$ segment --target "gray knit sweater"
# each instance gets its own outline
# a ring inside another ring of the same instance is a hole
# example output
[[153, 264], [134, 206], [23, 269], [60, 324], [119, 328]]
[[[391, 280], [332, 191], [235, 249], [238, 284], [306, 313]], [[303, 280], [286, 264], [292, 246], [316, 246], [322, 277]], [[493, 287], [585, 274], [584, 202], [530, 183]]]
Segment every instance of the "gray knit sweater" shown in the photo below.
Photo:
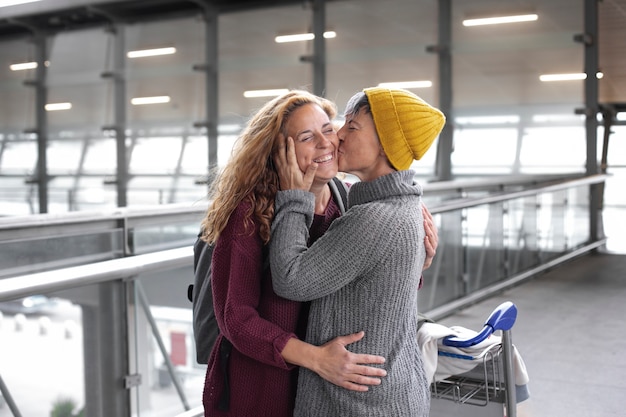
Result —
[[350, 189], [347, 213], [333, 222], [327, 233], [307, 249], [308, 228], [314, 217], [314, 194], [298, 190], [280, 191], [277, 196], [270, 251], [270, 261], [275, 292], [285, 298], [302, 301], [312, 300], [306, 341], [318, 346], [336, 337], [364, 330], [365, 338], [347, 347], [354, 352], [380, 355], [386, 358], [384, 366], [388, 373], [379, 386], [371, 386], [368, 392], [355, 392], [333, 385], [307, 369], [300, 370], [294, 416], [349, 416], [414, 417], [428, 416], [430, 405], [429, 388], [417, 339], [418, 286], [425, 257], [423, 218], [421, 208], [421, 187], [413, 184], [413, 171], [399, 171], [368, 182], [356, 182]]

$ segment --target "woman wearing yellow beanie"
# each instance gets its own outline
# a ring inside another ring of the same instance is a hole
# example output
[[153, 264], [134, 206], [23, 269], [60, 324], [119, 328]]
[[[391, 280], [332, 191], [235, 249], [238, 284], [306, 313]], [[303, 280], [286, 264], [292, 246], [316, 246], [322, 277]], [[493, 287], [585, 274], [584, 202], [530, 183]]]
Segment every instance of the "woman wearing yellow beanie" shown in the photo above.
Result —
[[276, 156], [282, 190], [277, 193], [270, 248], [273, 285], [277, 294], [289, 299], [311, 302], [306, 341], [318, 346], [338, 335], [366, 330], [365, 338], [349, 346], [350, 350], [383, 356], [387, 359], [383, 366], [387, 372], [380, 385], [370, 387], [366, 392], [349, 391], [329, 383], [307, 369], [300, 370], [294, 416], [367, 416], [424, 417], [429, 415], [430, 403], [429, 387], [417, 341], [418, 301], [417, 292], [425, 256], [421, 185], [414, 183], [414, 173], [409, 168], [413, 160], [419, 160], [429, 148], [445, 124], [444, 114], [406, 90], [369, 88], [358, 93], [347, 103], [345, 124], [339, 131], [339, 170], [356, 175], [361, 181], [351, 185], [346, 214], [334, 222], [323, 237], [307, 248], [308, 230], [314, 211], [314, 196], [307, 190], [317, 168], [314, 163], [302, 174], [295, 161], [292, 138], [287, 138], [285, 150]]

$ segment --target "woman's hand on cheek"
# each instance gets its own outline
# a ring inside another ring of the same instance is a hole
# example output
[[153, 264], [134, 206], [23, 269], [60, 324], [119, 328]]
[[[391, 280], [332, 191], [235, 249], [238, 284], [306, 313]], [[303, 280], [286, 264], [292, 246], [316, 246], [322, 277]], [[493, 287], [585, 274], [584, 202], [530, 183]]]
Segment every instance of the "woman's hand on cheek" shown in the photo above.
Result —
[[274, 157], [274, 160], [279, 178], [280, 182], [280, 186], [282, 190], [297, 189], [309, 191], [313, 182], [317, 168], [317, 164], [313, 163], [308, 166], [304, 174], [300, 169], [295, 152], [295, 146], [291, 137], [285, 138], [281, 135], [279, 148]]

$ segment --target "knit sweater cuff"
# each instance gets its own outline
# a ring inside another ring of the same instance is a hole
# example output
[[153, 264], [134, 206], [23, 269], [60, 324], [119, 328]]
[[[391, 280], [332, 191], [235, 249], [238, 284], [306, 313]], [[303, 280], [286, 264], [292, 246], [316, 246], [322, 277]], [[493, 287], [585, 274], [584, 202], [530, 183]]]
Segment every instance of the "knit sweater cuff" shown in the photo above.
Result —
[[275, 216], [278, 216], [281, 211], [296, 212], [305, 215], [307, 226], [311, 225], [313, 220], [315, 205], [315, 197], [313, 193], [301, 190], [283, 190], [285, 191], [280, 191], [276, 194], [275, 205]]

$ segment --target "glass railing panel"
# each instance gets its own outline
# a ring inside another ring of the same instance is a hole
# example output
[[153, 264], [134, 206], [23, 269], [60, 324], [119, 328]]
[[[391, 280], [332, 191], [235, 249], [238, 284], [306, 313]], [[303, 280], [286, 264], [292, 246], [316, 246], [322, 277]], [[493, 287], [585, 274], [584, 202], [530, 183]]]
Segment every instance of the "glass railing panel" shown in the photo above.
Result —
[[132, 242], [135, 254], [152, 252], [185, 246], [192, 246], [196, 239], [200, 228], [200, 220], [176, 224], [170, 224], [166, 223], [159, 226], [151, 226], [132, 229]]
[[515, 274], [532, 267], [539, 261], [538, 257], [537, 236], [537, 204], [535, 195], [511, 200], [506, 203], [507, 210], [504, 221], [505, 244], [508, 250], [507, 261], [507, 267], [510, 275]]
[[567, 251], [575, 248], [589, 241], [589, 186], [581, 186], [557, 191], [544, 193], [538, 196], [538, 245], [540, 249], [541, 258], [545, 261], [553, 258]]
[[[67, 300], [54, 297], [32, 296], [24, 301], [0, 302], [0, 374], [10, 393], [12, 399], [22, 416], [51, 416], [62, 407], [71, 408], [77, 414], [85, 405], [84, 368], [84, 341], [81, 321], [82, 317], [81, 308]], [[10, 417], [13, 413], [5, 403], [0, 409], [0, 417]]]
[[[569, 249], [578, 247], [590, 241], [590, 190], [589, 186], [579, 186], [567, 190], [568, 208], [565, 214], [565, 222], [564, 227]], [[601, 225], [599, 225], [600, 231], [602, 230]]]
[[548, 252], [553, 254], [563, 252], [567, 246], [565, 227], [565, 215], [568, 207], [567, 192], [565, 189], [550, 193], [545, 193], [540, 196], [540, 232], [543, 237], [543, 242], [542, 249], [544, 253]]
[[424, 282], [423, 286], [419, 293], [419, 311], [426, 311], [460, 297], [464, 294], [462, 265], [464, 256], [463, 247], [460, 243], [462, 239], [462, 210], [456, 210], [433, 215], [434, 220], [438, 230], [439, 242], [436, 255], [430, 268], [423, 272]]
[[[602, 211], [602, 221], [600, 226], [608, 238], [606, 247], [609, 252], [626, 253], [626, 239], [624, 235], [624, 230], [623, 223], [626, 210], [626, 194], [624, 191], [624, 184], [626, 184], [626, 140], [622, 141], [624, 165], [617, 167], [610, 167], [609, 171], [611, 176], [606, 180], [604, 201]], [[622, 131], [626, 134], [626, 128]]]
[[503, 225], [503, 211], [502, 202], [488, 205], [483, 205], [466, 209], [464, 229], [465, 258], [464, 273], [464, 293], [467, 294], [485, 287], [500, 280], [505, 274], [504, 240]]
[[61, 229], [54, 235], [44, 235], [40, 237], [33, 236], [0, 241], [0, 278], [25, 274], [75, 265], [91, 263], [120, 257], [123, 253], [123, 232], [120, 228], [81, 234], [79, 229], [70, 232], [68, 227], [68, 232], [64, 233]]
[[[135, 294], [135, 324], [131, 333], [131, 372], [142, 375], [142, 383], [132, 391], [133, 414], [143, 417], [168, 417], [183, 412], [189, 407], [201, 406], [206, 366], [197, 363], [193, 336], [191, 303], [187, 298], [187, 286], [193, 282], [193, 272], [191, 264], [188, 268], [181, 268], [154, 274], [143, 274], [137, 278]], [[158, 334], [155, 334], [153, 326], [157, 328]], [[149, 311], [145, 310], [145, 305], [149, 305]]]
[[439, 245], [433, 265], [424, 274], [426, 281], [420, 295], [420, 311], [429, 310], [480, 291], [500, 283], [511, 277], [566, 254], [589, 243], [589, 185], [581, 185], [559, 190], [548, 191], [534, 195], [525, 195], [505, 201], [492, 202], [436, 214], [435, 219], [439, 233]]

